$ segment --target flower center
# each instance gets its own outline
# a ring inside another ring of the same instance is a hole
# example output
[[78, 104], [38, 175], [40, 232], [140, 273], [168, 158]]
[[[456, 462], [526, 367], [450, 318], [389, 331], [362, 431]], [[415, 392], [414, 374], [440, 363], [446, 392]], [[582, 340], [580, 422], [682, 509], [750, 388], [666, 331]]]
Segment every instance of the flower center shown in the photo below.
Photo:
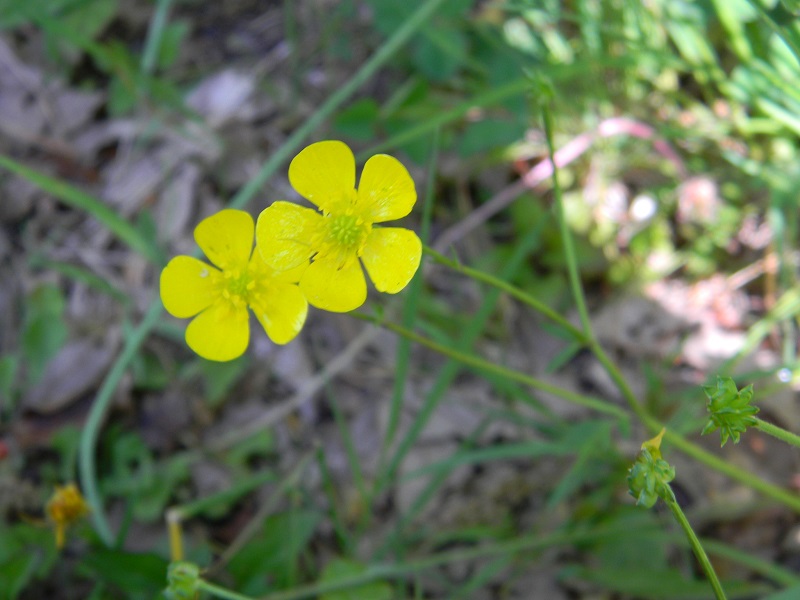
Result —
[[217, 275], [216, 290], [220, 302], [226, 304], [231, 311], [244, 314], [241, 309], [246, 308], [259, 298], [265, 290], [267, 278], [267, 273], [263, 273], [259, 267], [258, 261], [251, 261], [245, 265], [231, 266]]
[[362, 218], [352, 214], [346, 214], [342, 215], [329, 216], [330, 221], [329, 228], [329, 234], [332, 241], [339, 245], [349, 249], [360, 246], [366, 238], [369, 231], [369, 227]]

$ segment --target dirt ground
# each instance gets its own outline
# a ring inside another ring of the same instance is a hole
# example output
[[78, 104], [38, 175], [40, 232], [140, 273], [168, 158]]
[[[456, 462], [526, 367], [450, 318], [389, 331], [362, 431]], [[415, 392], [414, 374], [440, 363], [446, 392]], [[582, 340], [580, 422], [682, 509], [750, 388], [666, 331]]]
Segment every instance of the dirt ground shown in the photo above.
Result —
[[[53, 54], [42, 31], [29, 25], [0, 33], [0, 153], [94, 195], [123, 217], [148, 229], [168, 256], [194, 252], [193, 226], [226, 204], [293, 130], [370, 54], [378, 38], [366, 9], [345, 23], [331, 0], [288, 3], [273, 1], [237, 0], [233, 2], [177, 4], [172, 16], [192, 23], [169, 76], [199, 119], [143, 97], [134, 110], [117, 117], [108, 110], [113, 82], [75, 48]], [[288, 473], [313, 447], [322, 448], [347, 521], [358, 522], [362, 508], [348, 453], [354, 453], [363, 469], [358, 478], [374, 480], [388, 420], [397, 361], [397, 336], [350, 317], [314, 311], [298, 340], [278, 348], [256, 330], [246, 360], [215, 380], [230, 379], [218, 391], [182, 341], [183, 323], [167, 317], [144, 344], [141, 358], [116, 391], [105, 430], [134, 432], [158, 460], [199, 451], [185, 479], [175, 484], [171, 503], [202, 497], [232, 486], [241, 473], [219, 458], [249, 433], [271, 431], [269, 464]], [[41, 511], [41, 487], [60, 459], [59, 434], [74, 427], [79, 430], [128, 333], [157, 295], [158, 268], [120, 242], [87, 213], [68, 207], [20, 176], [2, 173], [0, 189], [0, 355], [20, 354], [32, 296], [47, 283], [61, 291], [63, 304], [55, 309], [62, 342], [37, 379], [6, 402], [0, 436], [7, 466], [0, 473], [0, 512], [8, 516]], [[642, 399], [649, 395], [652, 369], [658, 372], [661, 397], [684, 397], [695, 389], [692, 402], [705, 402], [699, 387], [707, 376], [747, 344], [747, 328], [765, 300], [748, 285], [771, 267], [766, 258], [746, 270], [692, 282], [669, 278], [632, 291], [590, 286], [591, 317], [598, 336]], [[411, 508], [431, 479], [411, 474], [452, 455], [473, 431], [475, 447], [531, 439], [531, 429], [521, 421], [497, 419], [482, 427], [487, 414], [498, 409], [497, 388], [488, 378], [458, 368], [434, 414], [403, 462], [398, 483], [377, 503], [379, 515], [357, 551], [367, 557]], [[554, 513], [544, 506], [565, 461], [516, 459], [485, 468], [456, 467], [414, 519], [418, 530], [490, 526], [510, 517], [517, 529], [546, 528]], [[796, 569], [800, 536], [796, 516], [762, 501], [754, 492], [675, 454], [676, 487], [701, 533], [731, 542], [755, 555]], [[568, 343], [550, 334], [540, 318], [507, 298], [500, 299], [488, 333], [475, 344], [475, 353], [573, 391], [623, 402], [596, 359], [582, 353], [554, 372], [547, 368]], [[798, 453], [755, 433], [720, 450], [715, 435], [700, 440], [710, 451], [778, 485], [800, 489]], [[407, 433], [448, 361], [432, 352], [413, 345], [397, 440]], [[486, 290], [436, 264], [425, 264], [425, 285], [446, 316], [475, 314]], [[187, 527], [187, 538], [229, 545], [273, 489], [267, 485], [222, 518], [199, 520]], [[442, 199], [479, 184], [496, 195], [518, 180], [511, 166], [477, 177], [454, 157], [444, 155], [437, 189]], [[555, 553], [544, 558], [542, 572], [519, 577], [504, 598], [575, 598], [588, 591], [560, 584], [553, 575], [574, 556]], [[144, 38], [151, 14], [149, 4], [124, 1], [103, 34], [136, 47]], [[797, 392], [783, 386], [762, 401], [762, 417], [800, 432]], [[436, 206], [431, 244], [469, 220], [480, 201], [467, 195], [466, 202], [446, 201]], [[454, 241], [462, 264], [472, 264], [494, 247], [493, 230], [480, 220]], [[160, 517], [136, 521], [125, 547], [148, 552], [164, 538]], [[273, 199], [297, 198], [281, 168], [247, 208], [254, 216]], [[766, 342], [751, 350], [737, 366], [738, 372], [767, 371], [779, 362], [779, 348]], [[592, 418], [592, 412], [539, 392], [535, 397], [548, 413], [571, 422]], [[714, 202], [713, 180], [685, 178], [684, 205], [701, 207]], [[397, 84], [397, 73], [388, 69], [365, 85], [358, 95], [386, 100]], [[771, 233], [756, 222], [739, 239], [761, 253]], [[312, 466], [302, 481], [308, 494], [322, 494], [324, 474]], [[618, 443], [632, 458], [646, 433], [642, 428]], [[125, 518], [119, 497], [108, 506], [114, 528]], [[344, 445], [335, 413], [349, 425], [355, 447]], [[444, 571], [453, 582], [478, 565], [467, 563]], [[425, 168], [408, 162], [419, 190], [427, 185]], [[322, 531], [317, 549], [324, 557], [332, 531]], [[535, 418], [541, 410], [517, 406], [516, 416]], [[437, 579], [426, 581], [428, 597], [436, 597]], [[342, 53], [320, 56], [318, 48], [342, 48]], [[390, 301], [384, 310], [398, 315], [400, 301]], [[620, 484], [619, 502], [629, 502]], [[262, 464], [257, 451], [250, 467]]]

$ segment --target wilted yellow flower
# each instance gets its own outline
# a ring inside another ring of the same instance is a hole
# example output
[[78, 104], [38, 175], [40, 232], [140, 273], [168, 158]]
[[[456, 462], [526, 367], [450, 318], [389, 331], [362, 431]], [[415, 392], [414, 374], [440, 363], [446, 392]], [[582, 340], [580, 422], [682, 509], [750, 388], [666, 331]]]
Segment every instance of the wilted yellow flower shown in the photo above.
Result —
[[272, 341], [278, 344], [289, 343], [304, 326], [308, 306], [305, 298], [296, 284], [303, 269], [276, 271], [265, 263], [258, 252], [253, 252], [254, 226], [252, 217], [244, 211], [225, 209], [201, 221], [195, 229], [194, 238], [214, 266], [190, 256], [177, 256], [170, 261], [161, 273], [160, 290], [162, 301], [167, 311], [175, 317], [184, 318], [195, 317], [188, 325], [185, 336], [188, 345], [200, 356], [210, 360], [225, 361], [234, 359], [243, 354], [249, 342], [249, 306]]
[[55, 527], [56, 545], [60, 550], [64, 545], [66, 528], [88, 514], [90, 510], [79, 490], [75, 484], [70, 483], [64, 486], [56, 486], [56, 490], [46, 505], [46, 514]]
[[349, 147], [340, 141], [323, 141], [308, 146], [295, 157], [289, 168], [289, 180], [296, 191], [315, 205], [322, 213], [285, 201], [277, 201], [260, 213], [256, 228], [257, 245], [265, 261], [273, 268], [283, 270], [308, 265], [298, 284], [312, 306], [335, 312], [345, 312], [358, 308], [366, 299], [366, 284], [360, 261], [364, 265], [377, 290], [395, 294], [407, 285], [419, 267], [421, 256], [421, 241], [414, 232], [404, 228], [374, 226], [374, 224], [401, 218], [409, 214], [416, 200], [414, 183], [405, 167], [395, 158], [380, 153], [366, 161], [357, 190], [355, 184], [355, 158]]
[[662, 459], [660, 448], [666, 429], [662, 428], [660, 432], [654, 437], [650, 439], [645, 441], [641, 446], [642, 450], [647, 450], [651, 455], [655, 459]]

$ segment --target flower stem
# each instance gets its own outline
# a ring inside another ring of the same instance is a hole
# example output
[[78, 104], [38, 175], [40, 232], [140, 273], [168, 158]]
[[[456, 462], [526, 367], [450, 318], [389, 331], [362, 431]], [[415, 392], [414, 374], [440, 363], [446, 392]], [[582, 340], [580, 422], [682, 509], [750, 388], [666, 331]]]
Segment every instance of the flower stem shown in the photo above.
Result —
[[443, 255], [429, 247], [425, 246], [422, 251], [437, 262], [448, 267], [477, 281], [484, 283], [501, 290], [545, 316], [559, 325], [579, 341], [588, 342], [587, 336], [560, 314], [545, 304], [511, 284], [489, 274], [463, 265]]
[[763, 432], [772, 436], [786, 443], [800, 448], [800, 436], [795, 434], [775, 425], [765, 421], [755, 416], [755, 427]]
[[197, 589], [206, 592], [214, 597], [221, 598], [228, 600], [255, 600], [255, 598], [241, 594], [217, 585], [202, 579], [199, 579], [197, 583]]
[[105, 517], [97, 484], [95, 450], [103, 420], [118, 384], [139, 348], [160, 317], [162, 310], [161, 302], [154, 302], [138, 326], [127, 339], [125, 346], [103, 382], [88, 416], [80, 439], [78, 463], [83, 492], [92, 509], [91, 516], [99, 536], [108, 547], [114, 543], [114, 536]]
[[182, 526], [182, 519], [179, 510], [175, 509], [167, 509], [165, 519], [167, 523], [170, 552], [170, 560], [173, 562], [184, 561]]
[[616, 536], [628, 532], [630, 528], [619, 528], [615, 527], [584, 531], [558, 532], [548, 534], [524, 536], [511, 541], [455, 550], [409, 560], [394, 564], [381, 563], [369, 565], [362, 573], [331, 581], [321, 582], [267, 595], [259, 600], [297, 600], [315, 597], [341, 590], [351, 589], [379, 579], [401, 579], [409, 575], [448, 564], [486, 558], [513, 555], [522, 552], [533, 552], [551, 547], [580, 542], [588, 542]]
[[[364, 572], [332, 581], [318, 582], [268, 594], [259, 600], [296, 600], [320, 596], [328, 593], [350, 589], [381, 579], [400, 579], [419, 572], [449, 564], [485, 558], [513, 555], [522, 552], [533, 552], [552, 547], [582, 542], [590, 542], [605, 539], [614, 539], [630, 530], [629, 525], [622, 527], [606, 527], [590, 530], [557, 532], [541, 535], [528, 535], [509, 541], [449, 551], [405, 561], [399, 564], [379, 563], [368, 566]], [[753, 562], [752, 558], [716, 542], [709, 542], [712, 552], [732, 559], [789, 586], [795, 581], [791, 573], [773, 569], [771, 565]], [[255, 600], [251, 597], [236, 593], [201, 579], [198, 582], [198, 588], [224, 600]], [[678, 506], [679, 515], [675, 516], [681, 524], [686, 523], [688, 544], [694, 549], [696, 543], [703, 550], [681, 510]], [[716, 598], [725, 598], [724, 594]]]
[[[800, 512], [800, 496], [765, 481], [745, 470], [739, 469], [688, 440], [680, 434], [668, 428], [664, 439], [686, 454], [733, 479]], [[594, 337], [587, 339], [584, 333], [558, 315], [555, 320], [569, 330], [579, 340], [584, 341], [603, 366], [618, 388], [633, 414], [654, 433], [659, 432], [665, 425], [647, 411], [638, 400], [619, 368], [610, 358], [600, 343]], [[489, 274], [465, 266], [426, 248], [425, 252], [436, 261], [478, 281], [502, 290], [519, 301], [549, 317], [550, 309], [540, 311], [541, 303], [512, 285]], [[472, 355], [465, 355], [386, 322], [355, 313], [350, 313], [360, 318], [371, 321], [403, 335], [409, 334], [411, 339], [472, 366], [500, 374], [504, 368], [495, 365], [485, 368], [488, 363]], [[538, 387], [529, 381], [524, 381], [516, 376], [529, 377], [513, 371], [515, 380]], [[571, 400], [563, 395], [564, 390], [559, 390], [553, 394]]]
[[670, 487], [666, 487], [669, 493], [661, 497], [670, 509], [673, 515], [683, 529], [696, 556], [713, 590], [717, 600], [725, 600], [726, 596], [721, 584], [709, 559], [704, 549], [677, 501]]
[[555, 200], [557, 219], [564, 251], [570, 285], [579, 315], [585, 338], [593, 341], [595, 336], [590, 321], [584, 293], [581, 282], [574, 243], [566, 220], [561, 188], [559, 181], [559, 172], [555, 160], [555, 149], [553, 139], [553, 131], [552, 114], [549, 99], [545, 99], [542, 107], [545, 135], [548, 147], [549, 159], [552, 165], [552, 171], [553, 191]]
[[410, 340], [427, 347], [462, 364], [518, 382], [551, 394], [571, 402], [626, 421], [629, 417], [625, 410], [607, 401], [574, 393], [523, 373], [490, 362], [471, 354], [464, 353], [434, 341], [394, 323], [388, 322], [374, 316], [353, 312], [352, 316], [386, 328]]

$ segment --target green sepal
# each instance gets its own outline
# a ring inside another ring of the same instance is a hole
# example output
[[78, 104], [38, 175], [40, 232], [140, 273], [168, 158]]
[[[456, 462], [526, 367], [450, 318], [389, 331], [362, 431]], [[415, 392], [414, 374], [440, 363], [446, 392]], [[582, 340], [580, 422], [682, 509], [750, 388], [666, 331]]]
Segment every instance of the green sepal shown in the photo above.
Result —
[[629, 494], [635, 498], [637, 506], [643, 506], [649, 509], [656, 503], [659, 497], [665, 498], [671, 495], [669, 484], [676, 476], [675, 468], [662, 458], [655, 458], [647, 449], [643, 447], [630, 470], [627, 478], [629, 489]]
[[196, 565], [192, 563], [184, 561], [176, 561], [169, 564], [167, 575], [168, 585], [163, 594], [170, 600], [195, 600], [198, 596], [200, 573], [200, 568]]
[[704, 391], [708, 398], [707, 407], [709, 418], [702, 431], [703, 435], [720, 428], [721, 446], [725, 445], [729, 438], [733, 438], [734, 444], [739, 442], [741, 433], [745, 432], [748, 427], [757, 424], [756, 415], [760, 409], [750, 404], [753, 397], [753, 386], [749, 385], [739, 390], [731, 377], [722, 378], [718, 376], [716, 386], [704, 386]]

